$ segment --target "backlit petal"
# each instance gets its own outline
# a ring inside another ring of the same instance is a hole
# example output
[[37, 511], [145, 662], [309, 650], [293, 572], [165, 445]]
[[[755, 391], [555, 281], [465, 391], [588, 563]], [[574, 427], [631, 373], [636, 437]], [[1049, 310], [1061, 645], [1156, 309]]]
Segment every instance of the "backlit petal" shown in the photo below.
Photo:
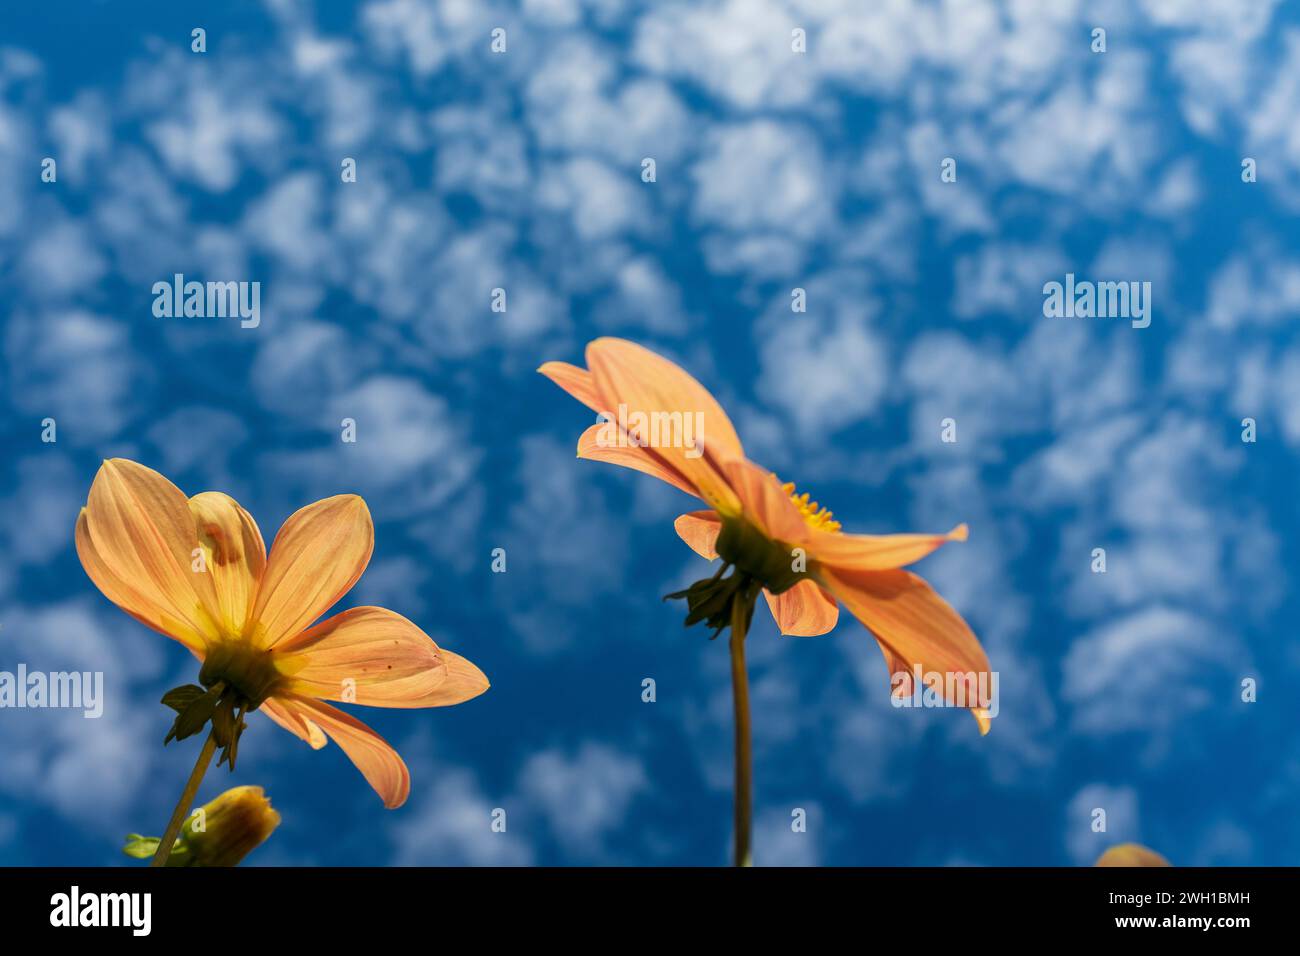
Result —
[[86, 507], [79, 519], [78, 550], [88, 574], [105, 595], [140, 620], [197, 650], [219, 635], [214, 615], [218, 605], [210, 576], [194, 569], [195, 552], [200, 545], [186, 496], [160, 473], [124, 458], [104, 461], [91, 486]]
[[[289, 678], [288, 691], [304, 696], [383, 707], [414, 708], [459, 702], [487, 690], [487, 679], [470, 663], [441, 649], [414, 623], [390, 610], [376, 607], [358, 607], [343, 612], [278, 645], [273, 652], [277, 667]], [[454, 676], [447, 663], [454, 658], [458, 671]], [[473, 689], [466, 679], [473, 678]]]
[[251, 622], [253, 641], [260, 647], [268, 648], [303, 631], [338, 601], [357, 582], [372, 554], [374, 537], [372, 521], [364, 500], [355, 495], [338, 495], [308, 505], [288, 518], [275, 538], [258, 593]]
[[137, 620], [156, 631], [179, 641], [198, 655], [201, 659], [206, 648], [205, 638], [188, 624], [171, 617], [159, 607], [159, 602], [148, 599], [115, 575], [99, 555], [90, 539], [86, 511], [83, 507], [80, 513], [75, 530], [75, 546], [83, 567], [93, 582], [108, 599]]
[[307, 698], [286, 696], [277, 698], [278, 703], [297, 713], [300, 718], [318, 727], [339, 745], [382, 799], [386, 808], [393, 809], [402, 805], [409, 795], [410, 785], [409, 771], [401, 757], [384, 739], [368, 726], [340, 710], [322, 702]]
[[430, 707], [454, 705], [476, 697], [485, 692], [489, 687], [488, 679], [480, 669], [467, 659], [444, 648], [440, 648], [439, 653], [446, 668], [446, 678], [420, 701], [417, 706]]
[[580, 436], [577, 452], [579, 458], [604, 462], [627, 467], [658, 478], [693, 496], [698, 494], [693, 484], [677, 471], [652, 449], [629, 444], [621, 444], [609, 437], [618, 432], [614, 425], [606, 423], [599, 423], [590, 427]]
[[773, 595], [764, 589], [764, 596], [782, 634], [789, 636], [817, 636], [830, 632], [838, 621], [838, 608], [833, 598], [824, 592], [814, 581], [804, 580], [778, 595]]
[[630, 341], [604, 337], [590, 343], [586, 351], [587, 363], [600, 398], [599, 412], [616, 421], [627, 420], [629, 429], [642, 443], [648, 443], [672, 468], [686, 478], [706, 502], [724, 513], [734, 513], [738, 504], [720, 471], [722, 461], [743, 455], [741, 444], [728, 417], [710, 393], [686, 372], [668, 360]]
[[716, 543], [721, 530], [721, 521], [716, 512], [709, 510], [686, 513], [680, 516], [674, 522], [675, 529], [683, 541], [702, 557], [711, 560], [717, 558]]
[[740, 502], [744, 516], [770, 539], [793, 545], [803, 545], [812, 533], [786, 491], [773, 473], [745, 459], [728, 461], [724, 467], [725, 473]]
[[226, 634], [235, 635], [242, 633], [266, 563], [265, 546], [259, 528], [250, 514], [228, 495], [217, 492], [206, 492], [189, 498], [189, 507], [196, 525], [197, 536], [204, 553], [204, 562], [215, 592], [217, 620]]
[[598, 395], [591, 374], [587, 370], [566, 362], [552, 361], [543, 364], [537, 371], [547, 377], [574, 398], [586, 405], [594, 411], [600, 412]]
[[[972, 631], [960, 615], [920, 577], [906, 570], [854, 571], [821, 567], [818, 572], [822, 582], [841, 604], [871, 630], [878, 642], [888, 650], [887, 659], [903, 663], [909, 672], [919, 666], [923, 679], [935, 673], [945, 680], [944, 696], [951, 704], [969, 707], [980, 725], [981, 733], [987, 733], [990, 723], [983, 696], [993, 692], [987, 657]], [[948, 679], [972, 681], [962, 685], [962, 699], [948, 693]]]
[[967, 540], [967, 525], [961, 524], [946, 534], [902, 534], [880, 535], [837, 534], [825, 532], [814, 532], [808, 546], [810, 557], [817, 562], [848, 570], [887, 570], [905, 566], [921, 559], [947, 542]]
[[302, 715], [301, 710], [289, 700], [280, 701], [275, 698], [270, 698], [262, 703], [259, 712], [263, 713], [275, 723], [306, 742], [314, 749], [322, 749], [329, 740], [320, 727]]

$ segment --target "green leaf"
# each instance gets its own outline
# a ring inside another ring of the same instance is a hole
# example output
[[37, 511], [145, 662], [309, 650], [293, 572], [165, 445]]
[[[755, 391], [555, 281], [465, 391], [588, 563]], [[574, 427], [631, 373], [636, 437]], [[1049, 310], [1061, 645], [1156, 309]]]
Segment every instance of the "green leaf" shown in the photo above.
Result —
[[139, 859], [148, 859], [154, 856], [160, 843], [160, 837], [145, 837], [139, 834], [129, 834], [123, 850], [126, 855]]
[[168, 691], [161, 699], [161, 703], [181, 713], [195, 700], [206, 695], [207, 691], [203, 687], [193, 684], [179, 686]]
[[212, 716], [220, 697], [219, 691], [207, 691], [203, 696], [193, 700], [179, 712], [164, 742], [165, 745], [173, 739], [182, 740], [201, 731]]

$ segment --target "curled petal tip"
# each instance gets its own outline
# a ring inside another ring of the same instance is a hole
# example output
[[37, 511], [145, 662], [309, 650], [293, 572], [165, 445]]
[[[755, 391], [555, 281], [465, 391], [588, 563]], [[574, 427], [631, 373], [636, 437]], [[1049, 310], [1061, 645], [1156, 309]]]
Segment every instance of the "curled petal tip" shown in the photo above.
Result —
[[969, 530], [966, 523], [961, 523], [952, 530], [948, 536], [950, 540], [955, 541], [963, 542], [967, 540], [969, 535]]

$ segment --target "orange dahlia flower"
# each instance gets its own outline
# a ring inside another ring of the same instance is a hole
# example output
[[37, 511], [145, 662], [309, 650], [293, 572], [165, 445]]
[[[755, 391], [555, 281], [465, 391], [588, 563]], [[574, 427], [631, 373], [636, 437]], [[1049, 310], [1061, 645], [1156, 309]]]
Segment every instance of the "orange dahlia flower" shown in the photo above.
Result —
[[205, 688], [223, 687], [235, 695], [242, 712], [260, 709], [271, 719], [318, 750], [333, 738], [390, 809], [403, 805], [411, 789], [408, 768], [393, 748], [370, 727], [323, 701], [334, 700], [381, 707], [416, 708], [454, 705], [483, 693], [490, 686], [484, 674], [470, 661], [438, 646], [418, 626], [393, 611], [377, 607], [355, 607], [315, 624], [359, 579], [373, 551], [373, 525], [365, 501], [357, 495], [339, 495], [310, 504], [289, 517], [276, 536], [269, 557], [256, 521], [232, 497], [210, 491], [188, 498], [162, 475], [133, 461], [112, 458], [100, 467], [75, 527], [76, 549], [86, 573], [107, 598], [146, 626], [180, 642], [203, 663], [199, 679]]
[[782, 634], [816, 636], [834, 629], [841, 604], [872, 632], [884, 655], [895, 694], [913, 693], [912, 674], [964, 677], [932, 688], [954, 704], [970, 708], [984, 734], [990, 727], [989, 703], [973, 690], [990, 686], [989, 662], [979, 642], [963, 618], [920, 577], [904, 568], [948, 542], [966, 540], [967, 528], [962, 524], [945, 534], [844, 534], [832, 513], [746, 458], [741, 441], [723, 409], [708, 391], [678, 365], [635, 343], [615, 338], [599, 338], [586, 346], [587, 369], [562, 362], [546, 362], [539, 371], [603, 418], [579, 437], [577, 457], [618, 464], [656, 477], [708, 504], [708, 509], [684, 513], [674, 523], [680, 538], [707, 560], [719, 557], [759, 584]]

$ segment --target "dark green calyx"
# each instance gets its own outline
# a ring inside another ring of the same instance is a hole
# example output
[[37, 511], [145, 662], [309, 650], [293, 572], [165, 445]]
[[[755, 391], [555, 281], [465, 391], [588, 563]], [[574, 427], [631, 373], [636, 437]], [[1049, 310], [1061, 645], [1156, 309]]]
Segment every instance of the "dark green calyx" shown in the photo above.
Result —
[[746, 632], [752, 617], [755, 604], [763, 584], [738, 569], [724, 577], [729, 565], [724, 563], [714, 577], [696, 582], [687, 589], [666, 595], [665, 600], [686, 599], [689, 612], [685, 621], [687, 628], [703, 621], [714, 630], [709, 639], [714, 639], [734, 621], [737, 611], [743, 613]]
[[226, 644], [210, 647], [198, 676], [202, 686], [191, 684], [174, 688], [163, 695], [162, 702], [176, 711], [177, 716], [163, 743], [188, 738], [209, 726], [221, 751], [218, 766], [225, 762], [233, 772], [240, 738], [247, 725], [243, 720], [245, 713], [257, 709], [274, 690], [281, 678], [269, 655], [244, 644]]
[[164, 746], [173, 739], [181, 740], [198, 733], [210, 725], [217, 744], [222, 749], [218, 765], [225, 761], [233, 772], [240, 737], [247, 726], [243, 718], [249, 706], [233, 688], [219, 682], [207, 690], [195, 685], [183, 685], [166, 692], [161, 702], [177, 711], [177, 715], [164, 741]]
[[283, 676], [274, 663], [270, 653], [255, 648], [243, 642], [236, 641], [216, 644], [209, 647], [199, 674], [199, 683], [210, 689], [220, 682], [230, 689], [249, 710], [255, 710], [273, 693]]
[[738, 571], [755, 580], [773, 594], [780, 594], [806, 578], [806, 559], [800, 551], [768, 537], [754, 525], [742, 517], [723, 518], [721, 530], [714, 547], [723, 561], [736, 567]]

